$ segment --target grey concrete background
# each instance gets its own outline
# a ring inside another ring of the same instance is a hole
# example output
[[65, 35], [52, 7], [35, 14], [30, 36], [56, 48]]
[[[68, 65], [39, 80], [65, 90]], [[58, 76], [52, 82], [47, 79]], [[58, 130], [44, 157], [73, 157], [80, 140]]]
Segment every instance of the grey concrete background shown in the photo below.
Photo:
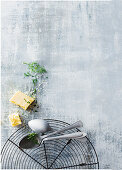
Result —
[[38, 100], [40, 107], [39, 112], [30, 114], [26, 111], [23, 117], [24, 119], [29, 120], [36, 117], [45, 118], [50, 118], [62, 120], [71, 123], [78, 120], [82, 120], [84, 124], [84, 128], [93, 144], [98, 154], [101, 168], [110, 168], [114, 170], [118, 170], [122, 169], [122, 83], [122, 17], [121, 13], [122, 5], [122, 1], [84, 2], [10, 2], [4, 1], [2, 4], [2, 59], [1, 63], [2, 69], [2, 75], [1, 79], [2, 85], [2, 98], [1, 102], [2, 109], [1, 113], [2, 117], [1, 130], [2, 128], [2, 146], [10, 135], [18, 128], [12, 128], [8, 120], [8, 114], [15, 112], [19, 109], [22, 114], [22, 110], [9, 102], [10, 97], [14, 94], [15, 91], [20, 90], [24, 92], [28, 92], [32, 86], [31, 80], [24, 78], [23, 74], [26, 70], [26, 67], [21, 63], [36, 61], [45, 66], [48, 71], [48, 82], [45, 86], [42, 94], [38, 94]]

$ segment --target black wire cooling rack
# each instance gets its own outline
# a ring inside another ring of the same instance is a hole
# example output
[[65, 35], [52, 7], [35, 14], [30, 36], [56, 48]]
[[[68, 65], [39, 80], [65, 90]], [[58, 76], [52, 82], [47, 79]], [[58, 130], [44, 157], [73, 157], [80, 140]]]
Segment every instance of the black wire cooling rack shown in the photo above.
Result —
[[[29, 129], [27, 125], [26, 128], [22, 127], [12, 134], [3, 147], [1, 155], [1, 168], [4, 169], [68, 169], [99, 169], [99, 164], [97, 155], [95, 150], [92, 144], [86, 136], [84, 140], [82, 139], [81, 141], [73, 139], [71, 140], [62, 140], [46, 141], [40, 146], [34, 149], [23, 149], [19, 148], [19, 143], [22, 138], [29, 132]], [[68, 125], [69, 124], [58, 120], [46, 119], [46, 120], [50, 125], [53, 130], [57, 130], [63, 128], [63, 127]], [[68, 130], [69, 133], [80, 131], [79, 129]]]

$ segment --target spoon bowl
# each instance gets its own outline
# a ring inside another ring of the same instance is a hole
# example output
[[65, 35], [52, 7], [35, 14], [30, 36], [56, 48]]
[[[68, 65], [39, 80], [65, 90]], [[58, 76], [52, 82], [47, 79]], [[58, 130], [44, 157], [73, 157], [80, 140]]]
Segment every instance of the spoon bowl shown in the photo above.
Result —
[[30, 149], [38, 147], [40, 142], [40, 140], [38, 136], [35, 136], [36, 141], [38, 141], [38, 144], [34, 143], [34, 141], [29, 139], [28, 140], [28, 135], [23, 138], [22, 139], [19, 144], [19, 147], [24, 149], [28, 149], [32, 148]]
[[28, 122], [28, 126], [36, 133], [38, 134], [39, 133], [44, 133], [50, 130], [51, 129], [47, 121], [40, 119], [36, 119], [32, 120]]

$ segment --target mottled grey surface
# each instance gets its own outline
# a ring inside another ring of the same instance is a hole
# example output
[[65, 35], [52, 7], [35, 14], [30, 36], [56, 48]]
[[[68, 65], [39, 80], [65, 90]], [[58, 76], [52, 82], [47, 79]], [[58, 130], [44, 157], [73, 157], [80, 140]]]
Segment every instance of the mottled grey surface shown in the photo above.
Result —
[[2, 86], [2, 146], [10, 135], [16, 128], [11, 127], [10, 123], [8, 123], [8, 114], [15, 112], [19, 109], [21, 113], [23, 111], [9, 102], [10, 97], [18, 90], [26, 92], [31, 88], [32, 84], [28, 79], [24, 79], [23, 74], [26, 70], [26, 67], [21, 63], [24, 61], [29, 62], [38, 61], [48, 69], [48, 83], [44, 88], [43, 94], [38, 96], [38, 100], [41, 105], [39, 109], [39, 113], [31, 113], [25, 112], [26, 120], [29, 120], [35, 117], [46, 118], [50, 118], [62, 120], [71, 123], [80, 119], [84, 124], [84, 128], [93, 144], [98, 154], [101, 168], [110, 168], [114, 170], [118, 170], [122, 169], [122, 83], [122, 18], [121, 14], [122, 5], [122, 1], [110, 2], [2, 2]]

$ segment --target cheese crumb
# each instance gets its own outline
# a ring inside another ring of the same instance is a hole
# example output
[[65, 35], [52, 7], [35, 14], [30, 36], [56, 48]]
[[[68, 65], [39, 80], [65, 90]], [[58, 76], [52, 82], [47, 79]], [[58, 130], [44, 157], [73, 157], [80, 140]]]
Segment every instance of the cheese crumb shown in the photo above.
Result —
[[12, 126], [16, 126], [22, 124], [21, 120], [18, 113], [14, 113], [10, 115], [9, 114], [9, 119], [11, 123]]

